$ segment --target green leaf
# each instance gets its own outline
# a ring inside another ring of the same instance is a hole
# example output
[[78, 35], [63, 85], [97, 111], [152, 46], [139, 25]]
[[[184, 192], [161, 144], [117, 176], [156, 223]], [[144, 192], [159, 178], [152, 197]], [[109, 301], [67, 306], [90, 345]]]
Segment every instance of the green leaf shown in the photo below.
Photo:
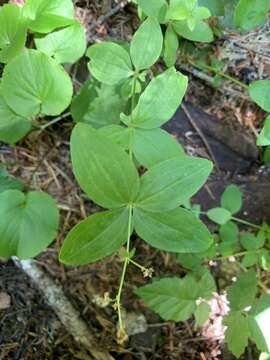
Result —
[[201, 254], [197, 254], [179, 253], [177, 257], [179, 261], [180, 264], [185, 268], [191, 270], [193, 270], [197, 268], [200, 268], [202, 264], [202, 260], [200, 256], [199, 255]]
[[52, 31], [57, 28], [63, 27], [72, 24], [74, 21], [74, 9], [73, 5], [72, 0], [26, 0], [25, 4], [23, 8], [23, 13], [29, 20], [28, 26], [32, 31], [40, 33], [47, 33]]
[[267, 112], [270, 112], [270, 80], [259, 80], [252, 82], [249, 86], [249, 93], [252, 100], [260, 107]]
[[263, 128], [257, 139], [257, 145], [260, 146], [266, 146], [270, 145], [270, 116], [268, 116], [265, 121]]
[[95, 128], [99, 128], [113, 124], [120, 124], [120, 115], [122, 111], [124, 111], [126, 103], [119, 94], [118, 88], [104, 84], [99, 87], [88, 79], [85, 83], [78, 94], [73, 99], [71, 105], [71, 112], [73, 119], [77, 122], [83, 122], [89, 124]]
[[139, 189], [139, 177], [136, 168], [124, 150], [105, 136], [103, 136], [96, 130], [85, 124], [78, 123], [72, 133], [71, 140], [71, 153], [73, 169], [76, 178], [84, 192], [95, 202], [101, 206], [107, 208], [116, 208], [127, 204], [133, 201], [137, 194]]
[[207, 211], [207, 215], [209, 219], [216, 223], [220, 225], [223, 225], [227, 223], [231, 218], [231, 214], [228, 210], [221, 208], [214, 208]]
[[186, 1], [178, 0], [170, 0], [170, 5], [166, 16], [167, 20], [186, 20], [192, 17], [192, 13], [195, 8], [196, 4], [190, 2], [189, 5]]
[[230, 305], [231, 310], [236, 311], [240, 311], [252, 305], [255, 299], [257, 291], [257, 284], [256, 273], [250, 270], [250, 271], [243, 273], [239, 275], [237, 280], [234, 284], [229, 287], [228, 292], [228, 298]]
[[177, 58], [177, 51], [179, 46], [179, 42], [178, 37], [173, 28], [170, 24], [168, 26], [165, 33], [164, 44], [164, 53], [163, 55], [164, 61], [167, 67], [171, 67], [175, 65]]
[[176, 71], [175, 68], [171, 68], [166, 71], [152, 80], [145, 90], [142, 94], [137, 105], [128, 121], [125, 121], [126, 125], [130, 122], [135, 127], [146, 129], [158, 128], [172, 117], [181, 103], [187, 89], [188, 80], [187, 77]]
[[235, 185], [231, 185], [227, 186], [221, 197], [221, 206], [231, 212], [231, 214], [234, 214], [240, 211], [242, 207], [242, 193], [239, 188]]
[[214, 279], [209, 270], [206, 270], [204, 269], [197, 274], [195, 274], [195, 275], [198, 282], [198, 290], [200, 298], [204, 299], [205, 300], [209, 300], [211, 299], [214, 292], [216, 292], [216, 285]]
[[195, 26], [193, 30], [190, 30], [186, 22], [187, 21], [174, 21], [173, 23], [173, 27], [177, 34], [178, 34], [184, 38], [192, 41], [201, 42], [207, 42], [205, 43], [211, 42], [214, 40], [213, 33], [209, 25], [206, 23], [202, 21], [198, 21]]
[[238, 235], [239, 233], [238, 228], [236, 224], [230, 221], [228, 221], [228, 222], [220, 227], [219, 232], [220, 239], [222, 240], [221, 244], [219, 246], [219, 251], [222, 255], [223, 256], [228, 256], [232, 255], [237, 251], [238, 247]]
[[98, 132], [104, 136], [108, 137], [110, 139], [115, 143], [120, 146], [125, 150], [128, 150], [129, 146], [130, 135], [130, 131], [131, 129], [117, 125], [108, 125], [110, 126], [105, 126], [99, 129]]
[[127, 241], [128, 227], [129, 213], [127, 208], [123, 208], [97, 213], [92, 215], [75, 226], [68, 234], [61, 249], [60, 256], [60, 261], [66, 264], [73, 265], [81, 265], [95, 262], [118, 251], [121, 246]]
[[101, 82], [105, 83], [109, 85], [114, 85], [119, 83], [123, 80], [129, 78], [133, 73], [130, 57], [127, 51], [121, 46], [115, 43], [111, 42], [102, 42], [104, 43], [95, 44], [89, 47], [86, 54], [90, 59], [88, 66], [91, 73], [95, 78]]
[[246, 31], [253, 29], [261, 25], [266, 22], [267, 17], [270, 6], [270, 0], [240, 0], [235, 10], [234, 17], [234, 24], [238, 29]]
[[200, 327], [204, 325], [209, 318], [210, 312], [211, 310], [210, 305], [205, 302], [203, 302], [197, 306], [197, 309], [196, 309], [194, 314], [195, 316], [196, 325]]
[[40, 192], [31, 192], [26, 195], [17, 190], [8, 190], [0, 194], [0, 254], [5, 257], [16, 256], [22, 259], [26, 259], [37, 255], [41, 252], [46, 249], [49, 244], [54, 240], [57, 232], [59, 220], [58, 210], [55, 202], [48, 194]]
[[137, 234], [144, 240], [152, 246], [161, 250], [178, 253], [198, 253], [206, 250], [211, 246], [213, 239], [206, 226], [189, 211], [182, 208], [178, 208], [169, 212], [155, 213], [150, 213], [135, 208], [134, 213], [134, 224]]
[[22, 138], [30, 131], [31, 127], [31, 122], [27, 119], [17, 114], [8, 106], [3, 97], [2, 92], [2, 88], [0, 85], [0, 141], [2, 141], [12, 145]]
[[238, 358], [244, 353], [244, 351], [248, 344], [248, 339], [250, 334], [249, 327], [248, 318], [240, 312], [232, 312], [224, 318], [223, 322], [227, 327], [225, 334], [225, 339], [228, 345], [229, 350]]
[[222, 0], [198, 0], [198, 5], [201, 6], [208, 8], [213, 16], [223, 16], [224, 14], [224, 1]]
[[149, 17], [141, 24], [139, 28], [135, 33], [131, 42], [130, 49], [130, 53], [132, 61], [137, 71], [150, 68], [153, 64], [157, 61], [161, 54], [163, 43], [163, 37], [160, 25], [156, 19]]
[[176, 139], [171, 135], [165, 131], [159, 128], [159, 129], [148, 130], [134, 129], [133, 151], [136, 158], [140, 164], [147, 168], [149, 168], [159, 163], [169, 159], [185, 155], [182, 147]]
[[[196, 310], [197, 307], [196, 302], [201, 297], [201, 288], [208, 288], [208, 283], [209, 279], [203, 276], [198, 281], [193, 275], [188, 275], [181, 279], [177, 278], [166, 278], [154, 281], [150, 284], [136, 289], [135, 293], [144, 300], [147, 305], [161, 316], [164, 320], [184, 321], [188, 319]], [[209, 292], [206, 297], [212, 297]], [[208, 289], [212, 292], [212, 287]]]
[[11, 176], [9, 174], [6, 170], [0, 167], [0, 193], [1, 193], [7, 190], [23, 190], [24, 186], [22, 182]]
[[1, 26], [0, 31], [0, 62], [4, 63], [8, 63], [11, 59], [20, 53], [24, 47], [26, 40], [27, 33], [26, 26], [26, 22], [22, 15], [22, 10], [18, 6], [7, 4], [0, 8], [0, 22]]
[[86, 49], [86, 39], [85, 30], [81, 24], [75, 21], [71, 26], [55, 31], [45, 36], [46, 37], [35, 38], [35, 44], [38, 50], [52, 57], [59, 63], [74, 63], [82, 57]]
[[243, 233], [242, 233], [240, 238], [240, 242], [244, 249], [249, 250], [255, 250], [259, 249], [263, 247], [265, 241], [263, 238], [257, 237], [251, 233], [247, 232]]
[[270, 310], [270, 295], [263, 295], [260, 299], [256, 300], [256, 302], [251, 310], [249, 314], [249, 323], [251, 334], [251, 339], [255, 342], [257, 346], [261, 351], [269, 353], [270, 351], [270, 336], [269, 332]]
[[154, 166], [143, 175], [141, 179], [141, 186], [139, 195], [135, 201], [137, 206], [147, 211], [158, 212], [174, 209], [191, 197], [203, 186], [212, 170], [212, 163], [205, 159], [188, 157], [186, 156], [167, 160]]
[[184, 321], [188, 319], [196, 309], [196, 301], [199, 297], [198, 292], [198, 284], [192, 276], [187, 276], [183, 279], [175, 278], [167, 278], [155, 281], [151, 284], [136, 289], [135, 293], [144, 300], [147, 305], [161, 316], [165, 320]]
[[148, 16], [153, 17], [158, 19], [158, 21], [162, 23], [165, 19], [166, 13], [168, 6], [166, 0], [138, 0], [138, 4], [144, 13]]
[[68, 75], [60, 65], [46, 55], [36, 50], [29, 50], [24, 53], [14, 58], [4, 69], [2, 83], [2, 88], [4, 99], [11, 108], [23, 117], [28, 117], [35, 116], [39, 114], [48, 115], [58, 115], [67, 108], [70, 103], [72, 95], [72, 84]]
[[257, 264], [258, 262], [258, 255], [257, 251], [248, 251], [244, 257], [241, 263], [244, 267], [248, 268], [253, 266]]
[[220, 227], [219, 232], [220, 237], [223, 242], [228, 242], [237, 243], [238, 239], [238, 236], [239, 232], [238, 227], [234, 222], [230, 221]]

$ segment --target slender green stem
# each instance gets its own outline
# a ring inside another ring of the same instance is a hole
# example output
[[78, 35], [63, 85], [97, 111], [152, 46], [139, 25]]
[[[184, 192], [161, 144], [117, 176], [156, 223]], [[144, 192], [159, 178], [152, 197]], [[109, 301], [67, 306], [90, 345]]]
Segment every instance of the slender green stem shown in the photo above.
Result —
[[129, 255], [130, 249], [130, 240], [132, 228], [132, 205], [129, 205], [129, 210], [128, 229], [127, 240], [126, 251], [128, 255], [125, 259], [123, 268], [120, 280], [120, 283], [118, 291], [116, 298], [117, 311], [118, 311], [119, 326], [120, 330], [124, 330], [124, 328], [121, 310], [121, 297], [125, 279], [127, 268], [130, 261]]
[[145, 271], [147, 269], [145, 267], [136, 262], [130, 258], [129, 261], [131, 263], [142, 271]]
[[240, 252], [235, 254], [225, 256], [217, 257], [212, 260], [217, 261], [227, 260], [228, 258], [235, 257], [240, 257], [245, 255], [249, 252], [247, 251], [242, 251], [244, 252]]
[[132, 90], [131, 105], [131, 115], [135, 107], [135, 100], [136, 84], [137, 80], [135, 77], [133, 80]]
[[71, 115], [70, 112], [68, 112], [64, 114], [56, 118], [55, 118], [49, 122], [45, 124], [40, 126], [39, 129], [43, 131], [44, 130], [54, 124]]
[[[248, 221], [235, 217], [232, 216], [231, 219], [232, 220], [234, 221], [250, 227], [254, 228], [258, 230], [261, 230], [262, 228], [262, 226], [254, 224]], [[191, 211], [195, 214], [199, 214], [198, 213], [201, 215], [207, 215], [207, 212], [205, 211], [199, 211], [201, 212], [195, 211]]]
[[250, 89], [248, 88], [250, 87], [241, 81], [215, 68], [205, 64], [197, 64], [189, 58], [188, 57], [188, 62], [193, 66], [200, 69], [204, 69], [208, 71], [213, 72], [218, 75], [240, 86], [246, 90]]
[[252, 227], [258, 230], [262, 229], [261, 228], [261, 226], [254, 224], [242, 219], [240, 219], [236, 217], [232, 217], [231, 219], [239, 223], [246, 225], [250, 227]]

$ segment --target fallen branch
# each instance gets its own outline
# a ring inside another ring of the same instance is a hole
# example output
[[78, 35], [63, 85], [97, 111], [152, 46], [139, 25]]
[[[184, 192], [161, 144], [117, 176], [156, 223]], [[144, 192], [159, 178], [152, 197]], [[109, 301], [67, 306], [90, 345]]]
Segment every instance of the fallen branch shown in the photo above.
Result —
[[37, 266], [33, 260], [20, 260], [13, 256], [13, 260], [16, 266], [25, 272], [44, 295], [48, 303], [53, 309], [60, 320], [68, 332], [72, 335], [76, 342], [85, 347], [93, 357], [95, 360], [115, 360], [108, 352], [100, 350], [97, 346], [97, 342], [90, 330], [83, 320], [80, 317], [78, 311], [74, 308], [65, 295], [61, 287], [55, 284], [53, 280], [38, 266]]

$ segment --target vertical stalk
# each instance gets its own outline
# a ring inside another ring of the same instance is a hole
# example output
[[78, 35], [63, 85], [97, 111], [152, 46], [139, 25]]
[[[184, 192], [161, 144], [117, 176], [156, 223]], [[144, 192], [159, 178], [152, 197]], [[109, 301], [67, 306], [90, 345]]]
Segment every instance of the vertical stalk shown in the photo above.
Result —
[[130, 240], [132, 229], [132, 205], [129, 205], [128, 209], [129, 209], [128, 229], [127, 238], [126, 255], [120, 281], [120, 283], [116, 299], [117, 311], [118, 311], [119, 327], [120, 331], [123, 331], [124, 329], [123, 321], [122, 317], [121, 308], [121, 297], [124, 284], [127, 267], [129, 263], [130, 242]]

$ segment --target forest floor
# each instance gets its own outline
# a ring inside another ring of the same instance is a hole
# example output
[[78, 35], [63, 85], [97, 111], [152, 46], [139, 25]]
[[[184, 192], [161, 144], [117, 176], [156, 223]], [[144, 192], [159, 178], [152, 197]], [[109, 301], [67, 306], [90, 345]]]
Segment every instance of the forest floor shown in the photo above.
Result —
[[[66, 267], [58, 262], [59, 249], [68, 231], [79, 221], [98, 209], [81, 192], [72, 173], [69, 150], [69, 137], [73, 124], [68, 115], [60, 122], [41, 132], [34, 132], [15, 147], [0, 144], [0, 162], [11, 174], [22, 179], [29, 189], [46, 191], [57, 199], [61, 212], [61, 225], [57, 240], [47, 251], [35, 259], [35, 263], [63, 289], [66, 296], [77, 310], [95, 338], [98, 348], [111, 354], [112, 358], [122, 360], [138, 359], [187, 360], [208, 360], [233, 359], [227, 352], [219, 331], [219, 309], [209, 328], [196, 329], [193, 320], [182, 323], [165, 322], [143, 305], [133, 292], [134, 288], [147, 282], [136, 267], [129, 266], [123, 299], [130, 327], [130, 338], [128, 343], [121, 345], [116, 342], [117, 316], [112, 306], [103, 306], [103, 297], [106, 292], [113, 298], [116, 293], [122, 266], [121, 260], [116, 255], [92, 265], [77, 267]], [[237, 183], [244, 193], [244, 217], [257, 223], [265, 218], [270, 220], [269, 166], [262, 166], [261, 155], [255, 145], [255, 137], [263, 122], [264, 114], [249, 101], [246, 91], [229, 81], [222, 82], [219, 88], [212, 86], [213, 74], [204, 72], [186, 64], [179, 64], [178, 69], [189, 75], [190, 85], [184, 104], [166, 127], [184, 146], [188, 153], [209, 158], [215, 163], [216, 168], [208, 183], [194, 200], [207, 209], [218, 203], [220, 195], [228, 183]], [[12, 260], [0, 259], [0, 360], [93, 359], [90, 353], [76, 342], [61, 323], [57, 315], [46, 302], [43, 295], [22, 270], [18, 269]], [[245, 36], [227, 33], [208, 50], [225, 63], [227, 72], [247, 84], [254, 79], [270, 78], [270, 50], [262, 46], [258, 49], [258, 42], [269, 36], [270, 28], [269, 22], [264, 28]], [[117, 2], [106, 0], [92, 1], [75, 1], [77, 13], [87, 27], [89, 43], [110, 38], [128, 40], [138, 25], [135, 8], [129, 4], [122, 8]], [[173, 255], [152, 249], [134, 236], [133, 241], [137, 250], [136, 261], [144, 265], [154, 267], [156, 277], [169, 275], [182, 276], [185, 272]], [[70, 68], [76, 90], [87, 77], [85, 62]], [[243, 359], [255, 359], [253, 349], [249, 347]], [[222, 306], [222, 299], [216, 298], [216, 305]], [[213, 272], [217, 277], [221, 269], [214, 268]], [[117, 6], [117, 12], [112, 11]]]

